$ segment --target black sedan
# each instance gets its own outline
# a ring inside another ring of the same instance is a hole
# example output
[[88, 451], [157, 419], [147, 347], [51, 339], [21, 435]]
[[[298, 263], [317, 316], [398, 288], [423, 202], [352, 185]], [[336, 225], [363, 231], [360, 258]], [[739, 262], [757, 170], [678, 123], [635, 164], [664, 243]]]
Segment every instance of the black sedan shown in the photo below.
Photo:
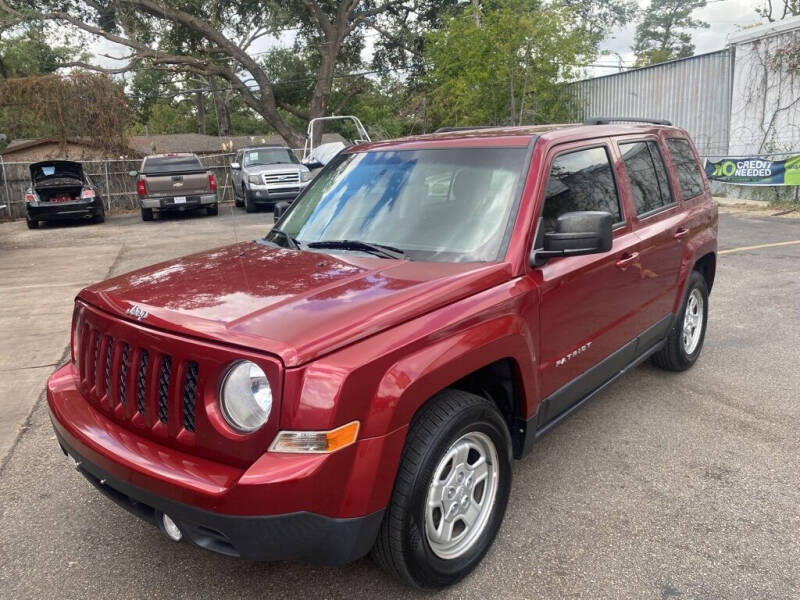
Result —
[[48, 221], [86, 219], [96, 223], [104, 222], [104, 209], [98, 186], [92, 182], [85, 173], [81, 163], [67, 160], [51, 160], [30, 164], [31, 185], [25, 194], [27, 226], [32, 229], [39, 228], [39, 221]]

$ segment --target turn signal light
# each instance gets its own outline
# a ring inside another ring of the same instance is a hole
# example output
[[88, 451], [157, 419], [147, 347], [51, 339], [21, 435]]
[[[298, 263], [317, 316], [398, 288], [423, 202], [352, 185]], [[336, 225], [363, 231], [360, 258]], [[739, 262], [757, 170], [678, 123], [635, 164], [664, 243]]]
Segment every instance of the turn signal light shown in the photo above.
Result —
[[328, 431], [280, 431], [268, 450], [272, 452], [295, 453], [331, 453], [353, 444], [357, 439], [359, 428], [359, 421], [353, 421], [338, 428]]

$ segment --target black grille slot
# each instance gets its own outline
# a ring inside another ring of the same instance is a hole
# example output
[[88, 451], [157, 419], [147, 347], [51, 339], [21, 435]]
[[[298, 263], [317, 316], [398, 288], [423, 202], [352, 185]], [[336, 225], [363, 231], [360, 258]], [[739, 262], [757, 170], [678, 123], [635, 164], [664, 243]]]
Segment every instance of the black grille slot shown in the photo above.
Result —
[[125, 406], [126, 398], [126, 387], [129, 356], [130, 348], [128, 344], [123, 342], [122, 345], [122, 352], [120, 365], [118, 394], [120, 403]]
[[158, 403], [158, 414], [159, 420], [163, 423], [167, 423], [168, 417], [168, 406], [169, 382], [171, 371], [171, 356], [164, 356], [162, 362], [159, 378]]
[[97, 369], [99, 356], [100, 340], [101, 336], [96, 332], [94, 336], [93, 355], [91, 369], [91, 381], [97, 386]]
[[198, 368], [197, 363], [189, 361], [187, 364], [184, 380], [183, 407], [183, 425], [186, 430], [191, 431], [195, 431], [195, 407], [197, 392]]
[[137, 375], [137, 409], [140, 414], [145, 414], [146, 377], [149, 354], [147, 350], [142, 350], [140, 356], [139, 367]]
[[107, 396], [110, 397], [111, 389], [110, 391], [112, 358], [114, 342], [110, 336], [106, 336], [106, 349], [104, 367], [104, 391]]

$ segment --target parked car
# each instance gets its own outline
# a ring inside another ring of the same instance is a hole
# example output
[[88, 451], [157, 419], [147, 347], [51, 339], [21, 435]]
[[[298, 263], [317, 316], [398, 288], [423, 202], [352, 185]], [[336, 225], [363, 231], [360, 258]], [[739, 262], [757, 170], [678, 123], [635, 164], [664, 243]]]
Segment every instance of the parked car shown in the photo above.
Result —
[[155, 215], [170, 212], [179, 212], [204, 208], [208, 215], [218, 215], [217, 181], [212, 171], [203, 166], [198, 157], [192, 153], [168, 153], [148, 156], [144, 158], [139, 171], [131, 171], [129, 175], [137, 177], [137, 192], [140, 199], [141, 214], [144, 221], [152, 221]]
[[386, 571], [414, 586], [435, 589], [460, 580], [482, 560], [501, 526], [511, 487], [512, 459], [525, 457], [537, 439], [626, 372], [648, 358], [668, 371], [688, 370], [701, 356], [716, 265], [717, 211], [693, 145], [685, 130], [661, 124], [631, 125], [602, 120], [601, 124], [455, 131], [352, 147], [335, 157], [263, 240], [235, 244], [142, 269], [84, 289], [75, 302], [71, 360], [48, 379], [47, 398], [58, 443], [92, 484], [126, 508], [156, 524], [170, 539], [249, 559], [302, 559], [336, 564], [370, 553]]
[[300, 162], [290, 148], [283, 146], [261, 146], [239, 149], [231, 166], [231, 173], [235, 192], [234, 199], [236, 206], [243, 206], [247, 212], [254, 212], [261, 207], [270, 207], [280, 200], [292, 200], [304, 189], [311, 177], [310, 170]]
[[80, 162], [65, 160], [49, 160], [30, 164], [31, 186], [25, 191], [26, 219], [28, 228], [38, 228], [41, 221], [58, 221], [84, 219], [101, 224], [104, 220], [104, 208], [100, 192], [100, 185], [92, 182]]

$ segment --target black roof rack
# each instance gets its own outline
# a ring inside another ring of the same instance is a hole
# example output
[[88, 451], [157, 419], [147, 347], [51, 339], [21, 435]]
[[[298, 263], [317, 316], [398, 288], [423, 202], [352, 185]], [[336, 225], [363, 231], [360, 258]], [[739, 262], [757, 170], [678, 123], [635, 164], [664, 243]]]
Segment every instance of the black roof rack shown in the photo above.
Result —
[[622, 122], [645, 123], [660, 125], [671, 126], [671, 122], [667, 120], [626, 117], [590, 117], [584, 121], [584, 125], [600, 125], [609, 124], [613, 122]]
[[434, 133], [440, 133], [453, 132], [474, 130], [497, 129], [507, 128], [510, 126], [501, 125], [499, 126], [463, 126], [441, 127], [435, 130]]

